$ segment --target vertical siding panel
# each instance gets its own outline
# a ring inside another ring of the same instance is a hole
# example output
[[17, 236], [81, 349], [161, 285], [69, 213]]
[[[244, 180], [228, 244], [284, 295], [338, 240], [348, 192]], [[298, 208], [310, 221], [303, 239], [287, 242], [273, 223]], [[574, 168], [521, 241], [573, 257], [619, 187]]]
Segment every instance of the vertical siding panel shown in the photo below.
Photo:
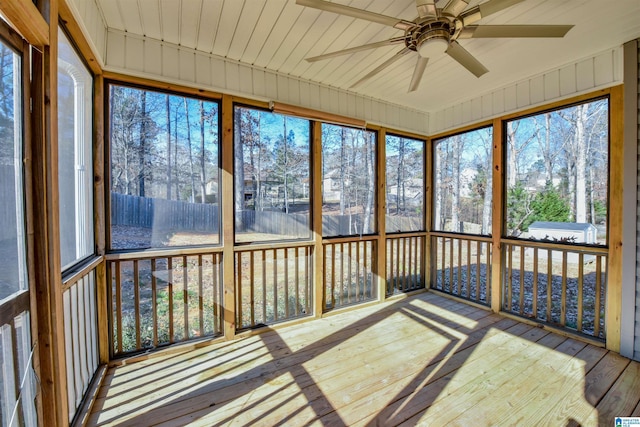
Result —
[[110, 32], [108, 35], [107, 46], [108, 44], [106, 59], [106, 63], [111, 66], [116, 67], [125, 68], [125, 38], [123, 34], [114, 32]]
[[578, 91], [582, 91], [593, 88], [595, 86], [594, 67], [594, 62], [591, 58], [584, 61], [579, 62], [576, 67], [576, 71], [577, 79], [576, 86]]
[[310, 103], [310, 107], [312, 108], [319, 109], [320, 107], [320, 88], [317, 84], [310, 83], [309, 85]]
[[158, 70], [162, 70], [162, 46], [160, 42], [150, 39], [145, 39], [144, 44], [144, 65], [143, 63], [144, 72], [149, 73], [158, 73]]
[[507, 112], [514, 111], [518, 106], [517, 101], [517, 87], [514, 85], [505, 88], [504, 93], [504, 107]]
[[276, 100], [278, 97], [278, 84], [276, 75], [273, 73], [265, 71], [266, 96], [272, 100]]
[[501, 89], [493, 92], [492, 96], [493, 104], [492, 102], [493, 108], [493, 113], [494, 115], [498, 115], [504, 112], [505, 110], [505, 105], [504, 96], [505, 98], [504, 90]]
[[549, 101], [558, 98], [560, 95], [560, 70], [555, 70], [545, 74], [544, 77], [544, 91], [545, 101]]
[[195, 55], [192, 50], [188, 50], [178, 49], [179, 67], [179, 76], [181, 80], [193, 83], [195, 82]]
[[528, 80], [516, 84], [516, 101], [518, 109], [531, 105], [530, 96], [530, 84]]
[[572, 64], [567, 66], [560, 69], [560, 95], [564, 96], [576, 92], [576, 64]]
[[331, 97], [330, 99], [331, 94], [328, 87], [320, 87], [320, 91], [319, 108], [324, 111], [331, 111]]
[[471, 100], [471, 120], [475, 121], [480, 119], [481, 117], [482, 119], [482, 104], [483, 100], [482, 97], [478, 97]]
[[356, 96], [352, 94], [348, 94], [347, 97], [347, 107], [346, 114], [351, 117], [359, 117], [357, 113], [356, 98]]
[[225, 88], [226, 77], [225, 76], [226, 72], [225, 67], [225, 63], [222, 59], [211, 58], [211, 80], [213, 86], [221, 88]]
[[300, 81], [299, 88], [299, 97], [300, 105], [310, 105], [310, 87], [309, 83], [304, 81]]
[[330, 107], [329, 111], [333, 113], [340, 114], [340, 96], [341, 92], [333, 88], [330, 88], [329, 91]]
[[300, 81], [297, 79], [291, 79], [290, 77], [289, 82], [289, 102], [296, 105], [300, 105]]
[[267, 93], [265, 81], [265, 71], [257, 69], [253, 69], [252, 72], [253, 91], [256, 96], [266, 97]]
[[530, 100], [531, 104], [539, 104], [544, 102], [544, 77], [543, 75], [532, 78], [530, 82]]
[[201, 54], [196, 54], [195, 61], [195, 80], [198, 85], [207, 86], [212, 86], [211, 75], [211, 61], [209, 57]]
[[179, 53], [177, 48], [171, 45], [163, 44], [162, 47], [162, 74], [167, 77], [175, 78], [179, 78]]
[[281, 75], [277, 75], [277, 99], [282, 102], [286, 103], [290, 103], [289, 95], [289, 91], [290, 79], [285, 76]]
[[339, 103], [338, 108], [337, 110], [338, 114], [344, 115], [348, 115], [347, 97], [347, 93], [341, 90], [338, 94], [338, 99]]
[[462, 104], [458, 104], [453, 107], [453, 115], [454, 125], [458, 126], [462, 124], [463, 122], [463, 106]]
[[134, 37], [125, 37], [125, 66], [129, 69], [137, 71], [143, 71], [144, 49], [144, 43], [141, 39]]
[[595, 85], [598, 86], [604, 85], [615, 81], [614, 77], [613, 68], [614, 68], [613, 53], [612, 51], [608, 51], [604, 53], [599, 55], [594, 58], [594, 75]]
[[253, 86], [252, 69], [247, 66], [239, 65], [239, 78], [240, 88], [241, 92], [250, 94], [255, 95], [255, 90]]
[[226, 78], [225, 81], [227, 89], [233, 91], [240, 91], [239, 67], [238, 64], [226, 62], [225, 65], [225, 74]]
[[481, 101], [482, 113], [482, 117], [486, 118], [491, 117], [494, 115], [493, 106], [493, 101], [492, 94], [487, 94], [482, 96]]

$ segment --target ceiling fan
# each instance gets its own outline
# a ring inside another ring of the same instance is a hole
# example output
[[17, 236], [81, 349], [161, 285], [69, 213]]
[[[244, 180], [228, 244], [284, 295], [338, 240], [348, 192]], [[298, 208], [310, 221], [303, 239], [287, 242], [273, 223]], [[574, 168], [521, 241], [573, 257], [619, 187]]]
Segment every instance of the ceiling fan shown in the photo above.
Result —
[[563, 37], [574, 25], [472, 25], [481, 19], [525, 0], [490, 0], [466, 10], [470, 0], [449, 0], [443, 8], [436, 4], [439, 0], [416, 0], [418, 16], [413, 22], [323, 0], [296, 0], [297, 4], [304, 6], [353, 17], [393, 27], [404, 31], [404, 35], [390, 39], [306, 58], [308, 62], [313, 62], [384, 46], [405, 44], [402, 49], [356, 82], [351, 87], [355, 87], [372, 77], [411, 51], [419, 54], [408, 91], [412, 92], [418, 88], [429, 59], [444, 52], [477, 77], [489, 72], [487, 68], [458, 43], [457, 39], [480, 38]]

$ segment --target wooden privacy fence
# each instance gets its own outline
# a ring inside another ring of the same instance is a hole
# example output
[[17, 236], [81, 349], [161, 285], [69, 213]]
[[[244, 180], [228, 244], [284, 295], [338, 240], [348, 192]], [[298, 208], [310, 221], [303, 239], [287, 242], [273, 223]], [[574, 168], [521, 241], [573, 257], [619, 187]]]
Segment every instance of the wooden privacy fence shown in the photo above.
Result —
[[599, 339], [605, 340], [605, 310], [607, 252], [606, 248], [591, 248], [545, 243], [508, 241], [503, 244], [505, 252], [504, 286], [503, 291], [502, 309], [508, 312], [567, 329]]
[[217, 204], [188, 203], [188, 202], [127, 195], [111, 192], [111, 224], [151, 228], [162, 230], [185, 231], [200, 231], [212, 233], [218, 232], [220, 225], [219, 209]]
[[185, 255], [172, 255], [130, 259], [118, 259], [110, 261], [108, 275], [110, 282], [108, 300], [110, 318], [111, 354], [115, 356], [197, 338], [216, 336], [222, 334], [222, 309], [221, 252], [204, 252], [199, 254]]
[[310, 217], [308, 213], [306, 214], [285, 213], [280, 211], [263, 211], [245, 210], [240, 212], [236, 212], [236, 232], [241, 233], [251, 232], [256, 233], [274, 234], [285, 236], [308, 237], [311, 232], [309, 224]]
[[432, 288], [484, 305], [490, 305], [491, 255], [491, 239], [486, 237], [462, 235], [451, 235], [444, 233], [432, 233], [431, 248], [432, 275], [431, 284]]

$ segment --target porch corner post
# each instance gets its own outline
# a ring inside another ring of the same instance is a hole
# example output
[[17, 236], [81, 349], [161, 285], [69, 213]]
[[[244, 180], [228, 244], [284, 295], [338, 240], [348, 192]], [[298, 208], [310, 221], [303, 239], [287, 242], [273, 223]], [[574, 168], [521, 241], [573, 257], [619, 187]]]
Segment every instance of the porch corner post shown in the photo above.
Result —
[[376, 206], [377, 228], [378, 233], [376, 259], [376, 271], [378, 291], [378, 300], [383, 302], [386, 298], [387, 281], [386, 264], [386, 128], [381, 128], [377, 133], [376, 155], [377, 173], [377, 183]]
[[222, 184], [221, 200], [223, 231], [223, 306], [223, 331], [225, 339], [230, 340], [234, 338], [236, 333], [236, 321], [235, 272], [234, 237], [234, 190], [233, 127], [233, 97], [223, 94], [222, 103]]
[[313, 257], [312, 262], [313, 268], [312, 283], [313, 305], [313, 314], [315, 318], [321, 318], [326, 304], [324, 288], [324, 258], [322, 238], [322, 203], [323, 199], [322, 188], [322, 124], [318, 121], [312, 121], [312, 163], [311, 180], [312, 190], [311, 194], [312, 198], [312, 225], [313, 247]]
[[493, 312], [500, 312], [501, 308], [502, 273], [503, 265], [503, 254], [501, 240], [503, 229], [505, 211], [504, 204], [504, 135], [502, 127], [502, 120], [496, 118], [493, 122], [493, 168], [492, 172], [493, 176], [492, 180], [493, 184], [492, 193], [492, 237], [491, 266], [490, 305]]

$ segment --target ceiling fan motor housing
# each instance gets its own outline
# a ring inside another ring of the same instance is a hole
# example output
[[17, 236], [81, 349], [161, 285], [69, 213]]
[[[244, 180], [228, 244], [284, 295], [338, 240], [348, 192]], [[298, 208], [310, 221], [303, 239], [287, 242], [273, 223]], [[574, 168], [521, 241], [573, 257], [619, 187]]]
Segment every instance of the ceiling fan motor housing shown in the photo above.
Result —
[[449, 20], [432, 20], [422, 23], [418, 27], [405, 31], [405, 43], [408, 48], [419, 53], [423, 58], [429, 58], [439, 55], [445, 51], [451, 39], [452, 32]]

